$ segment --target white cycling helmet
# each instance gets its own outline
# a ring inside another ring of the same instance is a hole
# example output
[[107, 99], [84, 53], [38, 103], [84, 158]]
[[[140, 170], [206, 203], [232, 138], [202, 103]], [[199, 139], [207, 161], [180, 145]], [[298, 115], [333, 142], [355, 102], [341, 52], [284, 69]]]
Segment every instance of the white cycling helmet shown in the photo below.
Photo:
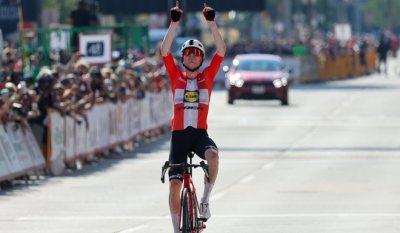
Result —
[[189, 39], [191, 40], [187, 40], [183, 45], [181, 49], [181, 53], [182, 52], [187, 48], [190, 48], [191, 47], [200, 49], [202, 52], [204, 57], [205, 51], [203, 44], [199, 41], [195, 39]]

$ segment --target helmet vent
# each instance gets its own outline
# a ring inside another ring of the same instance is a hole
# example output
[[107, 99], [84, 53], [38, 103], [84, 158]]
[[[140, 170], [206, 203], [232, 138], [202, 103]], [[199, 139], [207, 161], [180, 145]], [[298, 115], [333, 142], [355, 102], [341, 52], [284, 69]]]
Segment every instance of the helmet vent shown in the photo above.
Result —
[[190, 40], [189, 45], [193, 45], [194, 43], [194, 41], [192, 40]]

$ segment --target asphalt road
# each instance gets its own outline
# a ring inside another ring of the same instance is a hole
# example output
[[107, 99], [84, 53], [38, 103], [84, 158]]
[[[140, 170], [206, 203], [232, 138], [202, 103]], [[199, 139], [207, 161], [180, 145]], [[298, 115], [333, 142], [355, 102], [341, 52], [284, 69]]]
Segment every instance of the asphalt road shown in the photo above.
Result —
[[[232, 106], [226, 105], [226, 92], [214, 91], [209, 118], [209, 134], [220, 147], [220, 174], [211, 199], [212, 217], [207, 224], [206, 232], [231, 233], [251, 232], [256, 233], [400, 233], [400, 178], [400, 132], [400, 77], [371, 76], [362, 78], [318, 84], [296, 85], [290, 91], [290, 106], [282, 107], [278, 101], [238, 101]], [[28, 185], [23, 184], [0, 192], [0, 233], [147, 233], [172, 232], [167, 203], [168, 185], [160, 182], [161, 166], [168, 156], [169, 142], [169, 133], [155, 142], [142, 145], [132, 153], [112, 156], [93, 165], [85, 166], [83, 170], [71, 172], [61, 177], [46, 178]], [[196, 171], [195, 179], [201, 196], [202, 184], [201, 171]]]

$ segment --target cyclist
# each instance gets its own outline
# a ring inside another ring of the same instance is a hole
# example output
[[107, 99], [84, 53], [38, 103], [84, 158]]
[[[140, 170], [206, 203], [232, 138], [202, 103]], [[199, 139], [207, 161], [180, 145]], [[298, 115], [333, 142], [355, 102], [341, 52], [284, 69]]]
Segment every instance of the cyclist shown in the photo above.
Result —
[[[186, 41], [183, 45], [181, 51], [182, 53], [181, 60], [186, 72], [181, 71], [175, 63], [170, 50], [172, 42], [182, 16], [183, 12], [179, 7], [179, 2], [177, 1], [176, 6], [170, 9], [171, 20], [169, 28], [160, 48], [160, 51], [164, 61], [165, 66], [170, 78], [172, 86], [174, 109], [174, 113], [172, 121], [172, 132], [171, 145], [169, 159], [170, 163], [181, 163], [187, 161], [187, 153], [193, 151], [201, 158], [206, 160], [209, 166], [210, 183], [205, 178], [204, 192], [201, 200], [200, 209], [201, 217], [209, 219], [211, 215], [209, 208], [209, 198], [217, 177], [218, 169], [218, 149], [215, 143], [207, 134], [207, 118], [213, 81], [221, 64], [226, 51], [226, 47], [215, 21], [215, 9], [204, 5], [203, 14], [212, 33], [216, 48], [216, 52], [213, 56], [210, 65], [201, 72], [199, 70], [205, 58], [205, 49], [200, 41], [193, 39]], [[182, 185], [183, 175], [183, 171], [175, 169], [169, 169], [169, 176], [170, 184], [169, 203], [171, 216], [175, 233], [179, 233], [180, 209], [180, 193]]]

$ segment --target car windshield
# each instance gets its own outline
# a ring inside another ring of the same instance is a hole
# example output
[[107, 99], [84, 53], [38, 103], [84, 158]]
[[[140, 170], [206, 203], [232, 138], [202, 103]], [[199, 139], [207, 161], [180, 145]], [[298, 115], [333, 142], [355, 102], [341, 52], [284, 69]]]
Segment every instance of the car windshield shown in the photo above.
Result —
[[243, 60], [239, 62], [240, 63], [236, 66], [236, 70], [241, 71], [239, 70], [250, 71], [277, 71], [281, 70], [281, 65], [279, 61], [269, 60]]

